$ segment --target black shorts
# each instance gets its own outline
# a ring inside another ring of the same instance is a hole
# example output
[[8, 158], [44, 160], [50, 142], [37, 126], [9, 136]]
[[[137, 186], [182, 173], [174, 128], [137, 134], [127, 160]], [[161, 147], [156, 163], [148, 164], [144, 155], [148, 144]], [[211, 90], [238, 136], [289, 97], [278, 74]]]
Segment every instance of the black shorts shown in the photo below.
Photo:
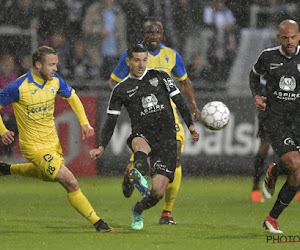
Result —
[[137, 133], [132, 133], [127, 140], [127, 143], [133, 152], [131, 145], [132, 140], [136, 137], [140, 137], [147, 141], [151, 149], [151, 151], [149, 155], [150, 159], [150, 167], [151, 165], [150, 176], [152, 177], [156, 174], [160, 174], [165, 176], [172, 182], [174, 178], [174, 174], [176, 167], [177, 151], [177, 147], [176, 134], [174, 133], [168, 135], [160, 136], [162, 135], [153, 136], [145, 134]]
[[267, 138], [266, 138], [270, 143], [275, 153], [280, 157], [286, 153], [293, 151], [299, 151], [300, 139], [296, 132], [295, 131], [294, 127], [296, 126], [286, 123], [281, 123], [274, 121], [265, 121], [263, 125], [266, 133]]
[[257, 118], [258, 118], [258, 126], [257, 137], [263, 139], [263, 140], [267, 140], [266, 130], [264, 124], [266, 120], [265, 115], [266, 114], [262, 111], [259, 111]]

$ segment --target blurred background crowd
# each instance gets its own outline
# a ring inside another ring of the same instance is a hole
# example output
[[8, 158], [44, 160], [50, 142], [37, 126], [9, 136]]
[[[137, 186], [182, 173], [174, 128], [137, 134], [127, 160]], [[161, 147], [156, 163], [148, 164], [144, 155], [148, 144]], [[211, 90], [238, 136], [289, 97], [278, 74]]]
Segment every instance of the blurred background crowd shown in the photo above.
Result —
[[129, 44], [141, 41], [141, 30], [144, 19], [148, 16], [155, 16], [161, 18], [165, 30], [163, 43], [167, 46], [177, 50], [184, 59], [187, 71], [192, 81], [204, 81], [208, 79], [215, 81], [226, 81], [232, 64], [236, 56], [239, 43], [241, 30], [245, 28], [261, 29], [266, 28], [277, 28], [278, 23], [285, 18], [299, 19], [299, 4], [297, 0], [157, 0], [151, 1], [145, 0], [0, 0], [0, 89], [20, 75], [27, 72], [31, 65], [31, 52], [39, 45], [46, 44], [56, 49], [59, 55], [59, 74], [69, 80], [98, 80], [99, 84], [104, 84], [117, 62], [120, 55]]

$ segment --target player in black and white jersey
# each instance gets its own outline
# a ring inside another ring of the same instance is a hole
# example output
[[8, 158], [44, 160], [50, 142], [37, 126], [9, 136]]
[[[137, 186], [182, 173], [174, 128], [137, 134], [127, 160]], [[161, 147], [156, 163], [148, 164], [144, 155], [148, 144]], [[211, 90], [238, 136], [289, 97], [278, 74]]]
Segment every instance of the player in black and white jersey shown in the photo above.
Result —
[[[148, 58], [148, 54], [146, 49], [141, 43], [128, 48], [126, 62], [130, 69], [129, 75], [119, 84], [114, 87], [110, 97], [107, 112], [107, 116], [102, 129], [100, 137], [100, 146], [90, 151], [92, 159], [100, 158], [112, 135], [123, 105], [126, 109], [131, 120], [132, 132], [127, 141], [128, 145], [134, 153], [134, 167], [130, 171], [131, 178], [136, 186], [144, 196], [142, 200], [136, 203], [133, 209], [132, 223], [131, 225], [132, 229], [139, 230], [143, 229], [143, 217], [142, 212], [156, 205], [163, 196], [167, 187], [168, 183], [173, 181], [176, 164], [177, 145], [176, 138], [175, 120], [171, 105], [170, 98], [174, 101], [191, 134], [194, 141], [198, 141], [199, 135], [194, 127], [191, 114], [178, 88], [170, 76], [166, 72], [146, 68]], [[149, 162], [150, 164], [150, 174], [152, 178], [152, 188], [151, 192], [147, 192], [148, 186], [145, 182], [149, 171]]]
[[[287, 179], [280, 191], [273, 207], [263, 223], [266, 229], [273, 233], [282, 233], [278, 226], [277, 220], [279, 216], [290, 203], [296, 194], [300, 181], [300, 156], [297, 145], [300, 145], [300, 139], [295, 132], [295, 117], [300, 111], [300, 48], [298, 44], [300, 39], [299, 28], [298, 24], [292, 20], [284, 20], [279, 25], [279, 30], [277, 37], [281, 45], [277, 47], [264, 50], [259, 57], [250, 74], [250, 86], [254, 100], [257, 109], [265, 112], [265, 119], [264, 124], [267, 138], [276, 154], [280, 157], [279, 162], [270, 164], [267, 171], [263, 187], [263, 192], [266, 198], [271, 198], [274, 192], [277, 177], [282, 174], [287, 175]], [[262, 74], [267, 81], [265, 97], [261, 92], [260, 80]]]

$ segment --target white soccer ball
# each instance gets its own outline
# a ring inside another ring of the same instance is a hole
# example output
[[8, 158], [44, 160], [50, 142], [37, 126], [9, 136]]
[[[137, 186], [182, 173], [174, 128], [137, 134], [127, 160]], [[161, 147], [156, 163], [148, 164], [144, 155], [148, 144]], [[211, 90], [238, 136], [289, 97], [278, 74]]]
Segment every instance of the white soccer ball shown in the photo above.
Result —
[[220, 130], [224, 128], [229, 122], [230, 118], [230, 112], [228, 108], [223, 102], [219, 101], [213, 101], [208, 103], [202, 108], [201, 113], [201, 120], [204, 126], [212, 130]]

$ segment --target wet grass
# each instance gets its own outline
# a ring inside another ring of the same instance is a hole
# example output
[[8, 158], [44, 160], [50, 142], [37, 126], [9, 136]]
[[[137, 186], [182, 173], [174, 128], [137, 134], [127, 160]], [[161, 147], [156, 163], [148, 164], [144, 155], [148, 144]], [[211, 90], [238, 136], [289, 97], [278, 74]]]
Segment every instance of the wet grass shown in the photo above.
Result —
[[[246, 177], [191, 178], [183, 178], [181, 189], [173, 213], [174, 217], [178, 222], [177, 226], [163, 225], [158, 225], [159, 216], [162, 208], [162, 200], [156, 207], [144, 212], [144, 231], [134, 231], [130, 230], [131, 214], [131, 207], [141, 196], [135, 191], [131, 199], [123, 198], [120, 185], [122, 177], [79, 178], [79, 182], [84, 193], [91, 202], [98, 213], [104, 220], [117, 229], [117, 234], [100, 234], [95, 232], [93, 227], [74, 210], [69, 204], [64, 189], [55, 183], [47, 183], [36, 180], [12, 177], [0, 177], [0, 198], [1, 202], [0, 217], [0, 249], [109, 249], [173, 249], [272, 249], [293, 249], [300, 246], [300, 243], [274, 244], [266, 239], [271, 235], [262, 229], [262, 222], [273, 205], [276, 197], [261, 204], [255, 204], [250, 201], [249, 194], [251, 187], [251, 179]], [[294, 202], [284, 211], [279, 220], [280, 229], [283, 230], [285, 236], [298, 236], [300, 231], [299, 216], [299, 209], [300, 203]], [[281, 178], [277, 184], [277, 192], [283, 183]]]

